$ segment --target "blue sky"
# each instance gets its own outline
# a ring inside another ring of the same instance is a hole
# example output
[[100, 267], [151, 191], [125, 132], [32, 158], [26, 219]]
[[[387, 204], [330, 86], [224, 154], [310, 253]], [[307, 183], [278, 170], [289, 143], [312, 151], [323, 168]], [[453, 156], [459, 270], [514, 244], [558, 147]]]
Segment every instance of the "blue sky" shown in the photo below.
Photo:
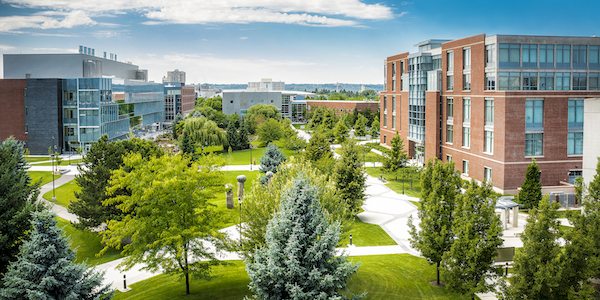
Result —
[[159, 81], [167, 70], [178, 68], [187, 72], [189, 82], [242, 83], [266, 77], [293, 83], [327, 83], [338, 82], [361, 83], [381, 83], [383, 79], [383, 61], [385, 57], [400, 52], [414, 50], [413, 44], [431, 38], [456, 38], [483, 33], [555, 35], [600, 36], [600, 1], [558, 1], [550, 0], [528, 1], [447, 1], [421, 0], [399, 1], [345, 0], [141, 0], [131, 1], [107, 0], [0, 0], [0, 53], [35, 53], [75, 51], [80, 44], [95, 48], [97, 54], [105, 51], [117, 53], [120, 60], [129, 61], [149, 70], [149, 79]]

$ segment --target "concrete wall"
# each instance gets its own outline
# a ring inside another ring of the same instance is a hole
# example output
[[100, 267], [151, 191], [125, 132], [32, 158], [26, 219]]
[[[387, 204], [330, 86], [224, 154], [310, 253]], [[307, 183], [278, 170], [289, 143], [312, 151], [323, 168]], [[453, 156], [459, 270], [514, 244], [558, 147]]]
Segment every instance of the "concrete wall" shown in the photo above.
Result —
[[3, 140], [13, 135], [17, 140], [26, 141], [27, 137], [25, 127], [25, 107], [24, 100], [26, 81], [24, 80], [0, 80], [0, 140]]
[[241, 110], [246, 110], [252, 106], [258, 104], [266, 104], [275, 106], [281, 112], [282, 100], [282, 96], [281, 92], [264, 92], [242, 91], [224, 91], [222, 100], [223, 110], [223, 114], [235, 114], [233, 113], [241, 114]]
[[27, 146], [31, 154], [48, 154], [48, 146], [57, 145], [59, 152], [63, 144], [62, 119], [62, 80], [58, 79], [31, 79], [27, 81], [27, 89], [25, 99], [25, 105], [27, 113], [25, 119], [26, 125], [28, 129]]
[[584, 130], [583, 153], [583, 179], [586, 185], [591, 181], [596, 174], [596, 168], [598, 160], [600, 156], [600, 134], [599, 136], [600, 128], [599, 123], [597, 123], [600, 118], [600, 98], [584, 99]]

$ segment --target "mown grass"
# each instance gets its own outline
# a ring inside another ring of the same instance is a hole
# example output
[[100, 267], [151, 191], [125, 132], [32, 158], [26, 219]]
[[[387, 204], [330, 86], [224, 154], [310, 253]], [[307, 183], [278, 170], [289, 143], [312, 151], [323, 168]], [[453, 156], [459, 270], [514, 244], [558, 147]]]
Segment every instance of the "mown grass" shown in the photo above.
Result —
[[[28, 173], [31, 179], [32, 184], [36, 183], [39, 179], [40, 183], [40, 187], [46, 184], [51, 182], [53, 177], [52, 172], [46, 171], [28, 171]], [[59, 179], [62, 175], [55, 175], [54, 178], [55, 180]]]
[[[63, 166], [75, 165], [78, 164], [82, 162], [82, 159], [71, 159], [63, 158], [60, 164], [58, 165]], [[51, 166], [53, 165], [51, 161], [50, 162], [46, 162], [37, 164], [34, 165], [36, 166]], [[56, 166], [56, 161], [55, 164]]]
[[[251, 161], [256, 165], [260, 164], [260, 159], [264, 154], [266, 150], [267, 147], [257, 148], [235, 151], [230, 152], [232, 153], [226, 153], [220, 154], [225, 160], [225, 165], [249, 165]], [[295, 154], [293, 150], [281, 149], [282, 153], [287, 157], [293, 156]]]
[[[75, 180], [72, 180], [60, 186], [55, 189], [56, 201], [57, 202], [53, 202], [66, 208], [68, 208], [69, 204], [76, 199], [75, 196], [75, 192], [79, 192], [81, 190]], [[51, 202], [52, 200], [52, 189], [43, 195], [43, 198]]]
[[396, 192], [402, 194], [406, 194], [406, 195], [419, 198], [421, 193], [420, 180], [419, 174], [415, 172], [408, 172], [407, 169], [398, 171], [397, 174], [392, 174], [384, 172], [381, 168], [366, 168], [366, 172], [371, 176], [378, 178], [383, 177], [386, 181], [385, 185]]

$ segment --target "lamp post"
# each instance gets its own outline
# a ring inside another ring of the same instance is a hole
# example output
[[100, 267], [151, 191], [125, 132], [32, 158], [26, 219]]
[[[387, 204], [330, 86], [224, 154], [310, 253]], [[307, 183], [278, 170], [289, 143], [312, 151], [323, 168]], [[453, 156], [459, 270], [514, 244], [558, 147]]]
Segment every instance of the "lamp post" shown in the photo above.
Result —
[[55, 160], [56, 152], [55, 137], [53, 136], [52, 135], [53, 153], [51, 153], [52, 169], [52, 192], [53, 196], [52, 197], [52, 201], [54, 202], [56, 201], [55, 190], [55, 168], [54, 164]]
[[239, 228], [240, 249], [240, 251], [243, 245], [242, 238], [242, 208], [244, 189], [244, 183], [246, 180], [246, 176], [244, 175], [240, 175], [236, 178], [238, 182], [238, 200], [240, 217]]
[[253, 163], [252, 158], [252, 145], [251, 142], [249, 146], [250, 150], [250, 171], [252, 171], [252, 167]]

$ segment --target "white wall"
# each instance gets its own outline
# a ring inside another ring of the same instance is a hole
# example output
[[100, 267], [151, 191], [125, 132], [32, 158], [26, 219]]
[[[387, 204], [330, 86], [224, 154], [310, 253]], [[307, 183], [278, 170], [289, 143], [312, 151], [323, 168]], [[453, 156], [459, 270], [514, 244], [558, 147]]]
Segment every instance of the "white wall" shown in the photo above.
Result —
[[586, 185], [590, 182], [595, 174], [595, 170], [598, 159], [600, 156], [600, 98], [584, 99], [584, 130], [583, 153], [583, 178]]

